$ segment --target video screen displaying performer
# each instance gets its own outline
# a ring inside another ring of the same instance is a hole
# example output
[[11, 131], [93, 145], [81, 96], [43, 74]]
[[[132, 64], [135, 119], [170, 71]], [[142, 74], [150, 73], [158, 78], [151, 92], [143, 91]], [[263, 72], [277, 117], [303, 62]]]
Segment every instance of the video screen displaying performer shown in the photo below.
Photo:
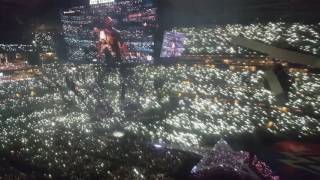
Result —
[[108, 0], [106, 1], [90, 1], [90, 6], [85, 6], [75, 7], [62, 13], [61, 18], [63, 25], [64, 34], [67, 47], [67, 54], [69, 61], [76, 62], [80, 62], [84, 61], [89, 62], [114, 63], [120, 62], [129, 63], [153, 63], [154, 43], [154, 36], [157, 26], [158, 28], [157, 17], [157, 9], [154, 0], [116, 0], [114, 1]]
[[121, 36], [121, 32], [114, 27], [113, 25], [113, 21], [111, 17], [108, 17], [104, 19], [104, 26], [100, 27], [96, 26], [93, 30], [97, 41], [96, 40], [97, 58], [98, 58], [100, 62], [110, 63], [121, 62], [122, 57], [120, 56], [125, 56], [127, 49], [123, 40]]

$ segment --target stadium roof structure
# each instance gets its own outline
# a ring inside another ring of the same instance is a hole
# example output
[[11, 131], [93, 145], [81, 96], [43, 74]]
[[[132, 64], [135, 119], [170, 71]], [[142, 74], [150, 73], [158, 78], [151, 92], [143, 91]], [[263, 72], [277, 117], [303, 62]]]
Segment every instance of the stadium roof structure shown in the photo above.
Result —
[[233, 43], [253, 50], [267, 54], [268, 54], [268, 56], [272, 58], [286, 61], [290, 63], [305, 65], [310, 66], [314, 68], [320, 68], [320, 58], [315, 56], [304, 54], [294, 51], [278, 48], [274, 46], [263, 43], [253, 40], [248, 39], [243, 37], [234, 37], [232, 40]]

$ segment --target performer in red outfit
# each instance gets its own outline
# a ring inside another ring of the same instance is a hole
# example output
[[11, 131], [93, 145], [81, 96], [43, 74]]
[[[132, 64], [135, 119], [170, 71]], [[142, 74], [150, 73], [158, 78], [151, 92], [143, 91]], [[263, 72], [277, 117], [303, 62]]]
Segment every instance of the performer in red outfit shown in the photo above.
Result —
[[125, 55], [127, 51], [126, 46], [121, 37], [121, 35], [120, 31], [115, 28], [114, 29], [114, 24], [112, 19], [108, 16], [104, 21], [104, 25], [103, 29], [99, 29], [98, 27], [94, 27], [94, 32], [98, 38], [98, 40], [96, 44], [99, 59], [102, 61], [104, 60], [107, 63], [114, 63], [117, 61], [121, 61], [121, 54]]

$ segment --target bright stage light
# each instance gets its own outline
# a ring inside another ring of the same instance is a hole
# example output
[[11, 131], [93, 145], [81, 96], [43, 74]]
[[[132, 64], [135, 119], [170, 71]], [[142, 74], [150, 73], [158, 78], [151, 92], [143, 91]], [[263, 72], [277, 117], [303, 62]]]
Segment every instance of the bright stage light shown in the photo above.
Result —
[[119, 138], [123, 137], [125, 134], [124, 133], [119, 131], [115, 131], [113, 134], [114, 137]]
[[90, 0], [90, 5], [100, 4], [107, 3], [111, 3], [115, 1], [113, 0]]

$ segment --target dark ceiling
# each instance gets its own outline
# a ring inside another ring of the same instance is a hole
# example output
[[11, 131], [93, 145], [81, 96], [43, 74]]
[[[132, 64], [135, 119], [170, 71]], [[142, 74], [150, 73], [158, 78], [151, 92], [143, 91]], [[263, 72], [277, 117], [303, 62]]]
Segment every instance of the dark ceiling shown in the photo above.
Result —
[[[269, 20], [280, 18], [295, 21], [301, 21], [320, 22], [320, 0], [158, 0], [160, 12], [161, 25], [165, 27], [176, 25], [201, 24], [247, 22], [257, 19], [262, 20], [262, 19]], [[86, 4], [89, 0], [0, 0], [0, 42], [29, 41], [28, 37], [33, 27], [43, 24], [55, 27], [59, 21], [59, 9], [71, 7], [80, 4]]]
[[78, 0], [0, 0], [0, 42], [26, 42], [30, 41], [30, 34], [33, 28], [42, 24], [44, 24], [53, 26], [57, 23], [59, 18], [58, 13], [60, 8], [66, 8], [70, 7], [75, 4]]

